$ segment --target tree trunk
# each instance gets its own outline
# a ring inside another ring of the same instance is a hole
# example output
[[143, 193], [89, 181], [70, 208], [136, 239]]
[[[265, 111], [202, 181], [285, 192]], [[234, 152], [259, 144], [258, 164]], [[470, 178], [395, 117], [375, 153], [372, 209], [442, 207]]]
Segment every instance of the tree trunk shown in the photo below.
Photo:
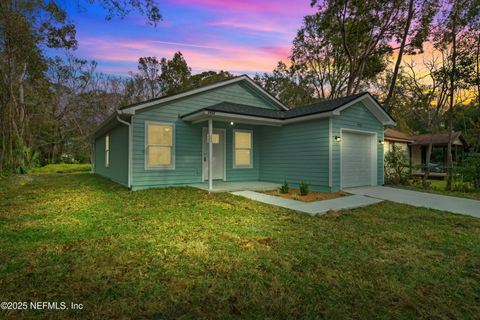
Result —
[[430, 167], [429, 166], [432, 149], [432, 142], [431, 140], [427, 148], [426, 155], [424, 172], [423, 181], [423, 188], [426, 189], [428, 188], [428, 180], [430, 171]]
[[383, 106], [387, 112], [390, 110], [390, 102], [393, 97], [399, 70], [403, 56], [406, 45], [406, 42], [409, 34], [411, 23], [414, 13], [414, 0], [410, 0], [409, 5], [407, 18], [398, 55], [392, 76], [392, 77], [387, 96], [383, 104]]
[[452, 28], [451, 32], [452, 38], [452, 54], [451, 58], [452, 62], [452, 66], [450, 74], [450, 103], [448, 113], [448, 121], [449, 135], [447, 149], [447, 177], [446, 190], [452, 190], [453, 170], [452, 147], [453, 116], [454, 95], [455, 91], [456, 65], [457, 48], [456, 47], [456, 31], [457, 9], [455, 1], [453, 5]]

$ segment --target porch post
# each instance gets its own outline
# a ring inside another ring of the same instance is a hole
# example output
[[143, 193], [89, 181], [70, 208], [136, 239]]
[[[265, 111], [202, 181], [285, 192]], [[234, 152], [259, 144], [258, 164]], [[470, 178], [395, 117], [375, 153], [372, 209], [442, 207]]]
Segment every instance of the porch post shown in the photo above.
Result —
[[208, 122], [208, 175], [209, 191], [213, 191], [213, 181], [212, 177], [213, 177], [212, 167], [213, 147], [212, 143], [213, 127], [213, 123], [212, 119], [209, 119]]

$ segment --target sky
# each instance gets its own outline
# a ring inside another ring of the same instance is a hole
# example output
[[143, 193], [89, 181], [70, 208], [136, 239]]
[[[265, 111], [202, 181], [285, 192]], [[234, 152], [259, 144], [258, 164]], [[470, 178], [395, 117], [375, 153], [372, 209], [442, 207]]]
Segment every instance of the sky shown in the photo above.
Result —
[[238, 74], [252, 74], [264, 72], [271, 72], [280, 60], [286, 61], [290, 53], [291, 43], [302, 23], [303, 16], [314, 13], [309, 0], [253, 0], [233, 1], [211, 0], [160, 0], [159, 4], [163, 19], [156, 27], [146, 24], [146, 18], [137, 14], [132, 14], [123, 19], [115, 18], [109, 22], [105, 20], [106, 12], [99, 7], [90, 5], [79, 8], [75, 5], [66, 7], [69, 16], [76, 25], [77, 31], [78, 48], [74, 53], [76, 57], [98, 61], [98, 70], [105, 73], [125, 76], [130, 71], [135, 71], [139, 57], [150, 56], [171, 58], [176, 51], [182, 52], [193, 73], [209, 70], [223, 70]]

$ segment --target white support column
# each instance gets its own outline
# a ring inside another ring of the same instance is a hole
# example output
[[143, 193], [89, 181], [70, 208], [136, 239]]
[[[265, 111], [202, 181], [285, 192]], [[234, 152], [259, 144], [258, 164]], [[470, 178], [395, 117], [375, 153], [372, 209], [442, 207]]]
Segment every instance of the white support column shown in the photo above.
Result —
[[213, 171], [212, 167], [213, 147], [212, 141], [213, 129], [213, 123], [212, 119], [209, 119], [208, 122], [208, 139], [207, 137], [208, 143], [208, 175], [209, 191], [213, 190]]

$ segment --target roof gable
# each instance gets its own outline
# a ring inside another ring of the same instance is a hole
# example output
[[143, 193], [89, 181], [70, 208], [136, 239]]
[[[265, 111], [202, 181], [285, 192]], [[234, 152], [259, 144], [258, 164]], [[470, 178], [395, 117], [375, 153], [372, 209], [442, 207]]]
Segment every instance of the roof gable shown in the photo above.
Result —
[[334, 115], [340, 115], [342, 111], [353, 106], [358, 102], [362, 102], [365, 107], [371, 112], [376, 119], [384, 125], [396, 125], [396, 123], [389, 113], [387, 113], [376, 99], [368, 92], [364, 92], [359, 94], [343, 98], [344, 99], [351, 98], [348, 102], [344, 102], [343, 104], [332, 111]]
[[412, 137], [409, 135], [405, 133], [394, 129], [388, 128], [384, 131], [384, 139], [386, 140], [402, 142], [406, 142], [406, 143], [414, 141]]
[[149, 100], [120, 108], [118, 113], [125, 114], [133, 114], [137, 111], [150, 107], [159, 105], [181, 99], [218, 88], [231, 85], [237, 83], [247, 86], [251, 90], [275, 106], [279, 110], [288, 110], [288, 108], [280, 101], [257, 84], [249, 77], [245, 75], [207, 85], [171, 95]]
[[215, 115], [224, 117], [235, 116], [250, 117], [249, 119], [253, 121], [263, 121], [266, 119], [276, 124], [300, 121], [321, 117], [328, 117], [334, 115], [340, 115], [342, 111], [360, 102], [376, 119], [384, 125], [394, 125], [395, 123], [389, 114], [385, 112], [375, 99], [368, 93], [361, 93], [337, 99], [324, 101], [301, 107], [294, 108], [287, 110], [271, 110], [237, 103], [227, 102], [226, 101], [184, 114], [180, 117], [188, 121], [202, 121], [207, 117], [211, 117]]
[[[428, 134], [416, 135], [411, 138], [415, 141], [411, 145], [427, 145], [431, 143], [441, 145], [447, 145], [449, 141], [449, 134], [447, 131], [446, 133]], [[461, 131], [453, 131], [452, 134], [452, 140], [453, 144], [458, 144], [467, 145], [465, 140]]]

